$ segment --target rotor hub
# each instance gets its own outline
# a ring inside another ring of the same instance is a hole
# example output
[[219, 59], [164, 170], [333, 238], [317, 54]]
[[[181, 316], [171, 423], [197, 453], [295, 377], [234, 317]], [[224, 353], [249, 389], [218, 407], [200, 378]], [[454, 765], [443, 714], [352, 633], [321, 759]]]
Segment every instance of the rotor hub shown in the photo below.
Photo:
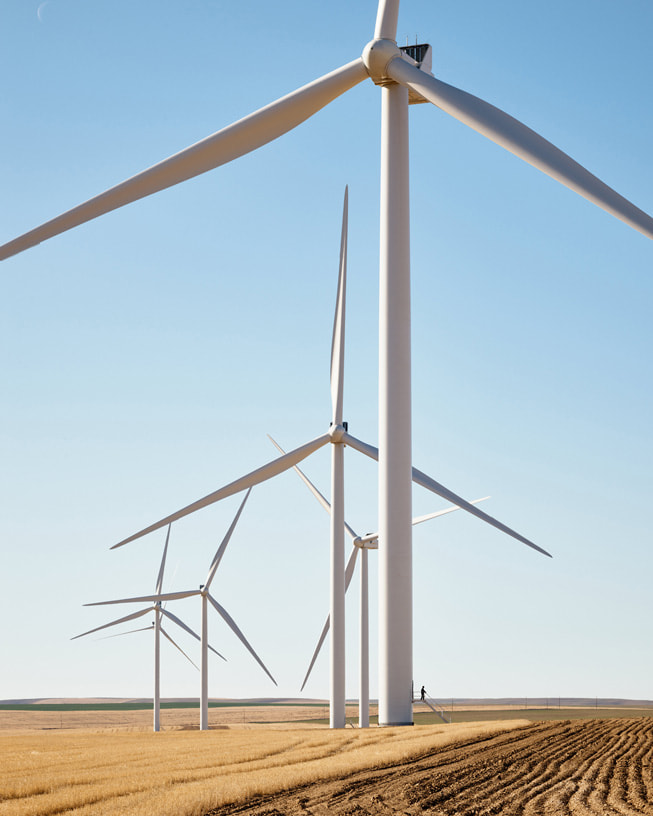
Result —
[[392, 60], [401, 57], [401, 51], [394, 41], [385, 39], [378, 39], [370, 42], [365, 46], [362, 55], [362, 59], [368, 72], [370, 77], [375, 84], [382, 86], [395, 83], [387, 74], [387, 67]]
[[338, 444], [342, 443], [344, 435], [347, 429], [346, 425], [331, 425], [329, 429], [330, 442], [333, 444]]
[[360, 549], [368, 549], [366, 550], [374, 549], [378, 549], [378, 536], [371, 538], [371, 534], [367, 534], [366, 536], [358, 536], [354, 538], [352, 542], [354, 546]]

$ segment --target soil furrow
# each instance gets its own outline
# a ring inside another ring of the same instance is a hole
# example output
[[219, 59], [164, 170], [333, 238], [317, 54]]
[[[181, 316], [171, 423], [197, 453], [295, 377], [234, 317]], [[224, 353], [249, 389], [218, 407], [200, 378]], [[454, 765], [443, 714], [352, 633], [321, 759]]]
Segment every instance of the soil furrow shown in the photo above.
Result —
[[649, 806], [650, 799], [648, 798], [646, 788], [644, 782], [644, 765], [647, 756], [650, 756], [651, 748], [647, 743], [645, 736], [645, 726], [642, 722], [637, 734], [638, 740], [636, 748], [628, 765], [626, 775], [626, 801], [638, 812], [646, 812], [645, 808]]
[[593, 816], [632, 816], [637, 813], [652, 816], [653, 719], [643, 718], [636, 720], [605, 720], [537, 723], [512, 732], [429, 752], [411, 761], [389, 767], [381, 767], [337, 780], [321, 782], [247, 803], [221, 808], [205, 816], [223, 816], [240, 813], [294, 816], [383, 816], [396, 813], [411, 816], [428, 813], [438, 816]]

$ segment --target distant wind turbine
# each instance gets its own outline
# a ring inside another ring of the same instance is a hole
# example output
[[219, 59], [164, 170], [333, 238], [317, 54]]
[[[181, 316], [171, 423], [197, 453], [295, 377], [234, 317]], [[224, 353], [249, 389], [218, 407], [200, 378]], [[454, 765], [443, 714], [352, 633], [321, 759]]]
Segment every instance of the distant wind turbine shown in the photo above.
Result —
[[[270, 679], [276, 685], [276, 681], [228, 612], [209, 591], [219, 565], [251, 491], [251, 487], [245, 495], [234, 518], [211, 563], [205, 583], [197, 589], [162, 594], [158, 585], [156, 594], [104, 602], [95, 605], [104, 605], [120, 603], [152, 602], [157, 606], [164, 602], [195, 596], [201, 596], [201, 671], [200, 720], [200, 730], [208, 730], [208, 651], [210, 647], [208, 641], [208, 603], [210, 603], [236, 635]], [[164, 615], [169, 613], [162, 609]]]
[[[415, 479], [411, 454], [411, 357], [409, 155], [408, 124], [410, 103], [430, 103], [649, 237], [653, 237], [653, 219], [544, 138], [505, 112], [466, 92], [435, 78], [431, 72], [431, 45], [398, 47], [396, 42], [399, 0], [379, 0], [373, 36], [359, 57], [28, 232], [0, 247], [0, 259], [6, 258], [101, 215], [222, 165], [259, 148], [293, 129], [344, 93], [368, 78], [382, 90], [381, 128], [379, 426], [379, 612], [380, 616], [379, 719], [382, 725], [412, 724], [412, 592], [411, 477]], [[284, 461], [271, 463], [226, 487], [229, 496], [290, 467], [327, 442], [355, 445], [344, 429], [335, 425], [330, 432], [293, 451]], [[452, 497], [453, 502], [522, 541], [527, 540]], [[213, 494], [181, 511], [182, 515], [219, 499]], [[306, 48], [300, 58], [306, 61]]]
[[[162, 615], [167, 617], [199, 641], [199, 636], [179, 618], [164, 608], [160, 600], [155, 600], [161, 594], [171, 526], [168, 529], [162, 558], [156, 584], [156, 594], [148, 597], [152, 599], [152, 605], [136, 612], [85, 632], [72, 638], [73, 640], [143, 616], [150, 612], [154, 612], [154, 622], [149, 626], [120, 633], [114, 637], [130, 634], [135, 632], [152, 630], [154, 634], [154, 685], [153, 708], [153, 730], [157, 733], [160, 729], [160, 634], [163, 634], [165, 638], [183, 654], [189, 662], [197, 668], [193, 661], [163, 628], [161, 622]], [[117, 600], [92, 604], [84, 604], [90, 606], [127, 602], [123, 600]], [[225, 658], [212, 647], [208, 647], [223, 659]]]
[[[369, 727], [369, 597], [368, 574], [368, 550], [378, 548], [378, 532], [368, 533], [362, 536], [357, 534], [346, 521], [343, 528], [352, 539], [353, 547], [345, 569], [345, 594], [349, 588], [354, 574], [359, 550], [361, 555], [360, 573], [359, 614], [359, 728]], [[330, 628], [330, 615], [328, 615], [322, 630], [300, 690], [304, 690]], [[297, 465], [293, 468], [323, 508], [331, 515], [331, 505], [321, 492]], [[413, 526], [424, 522], [460, 510], [456, 505], [448, 508], [417, 517], [412, 520]], [[280, 452], [284, 453], [283, 448], [268, 434], [271, 441]], [[469, 502], [475, 504], [488, 500], [489, 496]]]

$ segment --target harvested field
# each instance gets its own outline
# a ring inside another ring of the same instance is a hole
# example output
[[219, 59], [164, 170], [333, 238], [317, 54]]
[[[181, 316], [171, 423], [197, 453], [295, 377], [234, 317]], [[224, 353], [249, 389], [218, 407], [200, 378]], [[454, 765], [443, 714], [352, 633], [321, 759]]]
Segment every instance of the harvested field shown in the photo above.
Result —
[[295, 729], [244, 730], [239, 728], [210, 731], [170, 731], [162, 733], [116, 732], [91, 733], [79, 731], [1, 736], [0, 816], [49, 816], [53, 814], [75, 814], [79, 816], [200, 816], [217, 807], [235, 803], [333, 779], [344, 780], [350, 773], [403, 762], [458, 741], [470, 743], [480, 735], [497, 734], [515, 727], [515, 723], [490, 723], [361, 730]]
[[235, 814], [303, 816], [329, 814], [437, 814], [441, 816], [478, 816], [482, 814], [501, 814], [505, 816], [630, 816], [634, 814], [653, 814], [653, 719], [634, 719], [536, 723], [517, 730], [441, 748], [408, 762], [354, 774], [340, 780], [315, 784], [240, 806], [224, 807], [210, 812], [210, 816], [227, 816]]
[[171, 730], [161, 734], [126, 731], [65, 731], [0, 735], [0, 816], [48, 816], [55, 813], [82, 816], [280, 816], [364, 816], [436, 814], [440, 816], [477, 816], [494, 813], [509, 816], [629, 816], [653, 813], [653, 717], [619, 719], [533, 722], [523, 720], [401, 728], [332, 731], [294, 726], [253, 730], [229, 726], [209, 732]]

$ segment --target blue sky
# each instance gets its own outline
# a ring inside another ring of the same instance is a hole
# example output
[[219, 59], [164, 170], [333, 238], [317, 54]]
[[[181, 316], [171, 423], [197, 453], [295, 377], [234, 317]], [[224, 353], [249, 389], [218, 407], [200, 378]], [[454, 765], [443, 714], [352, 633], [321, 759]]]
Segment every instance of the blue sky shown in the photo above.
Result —
[[[132, 610], [83, 609], [83, 603], [153, 591], [164, 537], [160, 532], [111, 553], [111, 544], [274, 457], [266, 432], [290, 448], [325, 431], [329, 418], [329, 359], [343, 189], [351, 187], [345, 412], [352, 433], [374, 444], [377, 436], [379, 93], [365, 82], [286, 136], [239, 161], [69, 232], [2, 264], [0, 279], [2, 393], [0, 421], [2, 669], [0, 699], [51, 696], [145, 696], [151, 694], [152, 646], [148, 633], [109, 640], [68, 638]], [[652, 698], [653, 653], [649, 644], [651, 552], [651, 244], [647, 239], [428, 105], [411, 108], [411, 198], [413, 317], [413, 452], [414, 464], [468, 499], [491, 494], [486, 510], [555, 554], [548, 560], [460, 512], [415, 529], [415, 681], [436, 696], [611, 696]], [[36, 3], [6, 0], [0, 10], [1, 150], [0, 242], [32, 227], [359, 55], [374, 31], [374, 3], [65, 0]], [[532, 4], [403, 0], [398, 39], [432, 43], [434, 75], [496, 105], [541, 133], [643, 209], [653, 212], [651, 4], [643, 1]], [[276, 690], [217, 617], [211, 621], [211, 641], [229, 660], [211, 664], [211, 696], [296, 696], [328, 607], [328, 518], [292, 472], [253, 491], [213, 587], [277, 678]], [[236, 496], [173, 527], [165, 590], [199, 585], [240, 501]], [[360, 533], [376, 528], [376, 467], [347, 450], [347, 519]], [[200, 676], [171, 649], [163, 649], [162, 695], [197, 696]], [[348, 696], [356, 696], [356, 587], [348, 602]], [[326, 493], [330, 482], [328, 450], [306, 462], [306, 471]], [[328, 695], [328, 662], [324, 653], [305, 694]], [[176, 613], [199, 629], [199, 605], [192, 598], [175, 606]], [[415, 487], [415, 515], [445, 504]], [[372, 694], [376, 694], [376, 629], [373, 625]], [[178, 643], [197, 656], [194, 642], [181, 632]]]

